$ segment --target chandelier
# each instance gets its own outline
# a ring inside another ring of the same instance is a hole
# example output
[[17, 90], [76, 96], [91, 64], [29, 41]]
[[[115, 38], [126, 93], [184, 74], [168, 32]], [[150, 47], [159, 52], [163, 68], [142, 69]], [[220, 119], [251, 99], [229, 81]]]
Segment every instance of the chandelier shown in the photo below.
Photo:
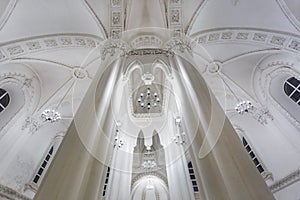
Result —
[[147, 90], [145, 92], [141, 92], [138, 98], [137, 97], [137, 102], [140, 108], [149, 110], [155, 108], [157, 108], [160, 103], [160, 99], [158, 93], [156, 92], [152, 92], [150, 89], [150, 87], [147, 87]]
[[252, 103], [249, 101], [241, 101], [236, 105], [235, 110], [239, 113], [237, 114], [242, 114], [247, 113], [251, 111], [253, 111], [254, 107]]
[[45, 121], [50, 121], [52, 123], [57, 121], [61, 119], [61, 117], [60, 113], [57, 112], [57, 111], [49, 109], [47, 109], [43, 111], [41, 115], [41, 118]]

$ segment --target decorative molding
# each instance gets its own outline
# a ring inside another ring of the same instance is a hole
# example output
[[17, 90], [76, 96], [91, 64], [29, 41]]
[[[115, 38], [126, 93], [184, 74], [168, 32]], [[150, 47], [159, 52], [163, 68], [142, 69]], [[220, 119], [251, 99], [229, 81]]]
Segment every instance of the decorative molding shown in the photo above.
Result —
[[243, 42], [244, 43], [258, 43], [279, 48], [299, 53], [300, 51], [300, 36], [288, 33], [267, 30], [261, 29], [254, 29], [232, 28], [225, 28], [223, 29], [216, 29], [198, 33], [191, 36], [198, 44], [203, 45], [208, 45], [218, 43], [232, 43], [234, 42], [239, 43]]
[[131, 44], [132, 48], [136, 49], [140, 47], [154, 47], [158, 48], [162, 46], [163, 44], [162, 40], [158, 37], [154, 35], [142, 35], [135, 38], [135, 39], [131, 41], [130, 46]]
[[168, 23], [168, 27], [171, 31], [171, 36], [175, 37], [179, 37], [183, 34], [182, 15], [183, 17], [182, 0], [169, 0], [168, 5], [168, 17], [167, 15]]
[[293, 172], [281, 179], [277, 181], [273, 184], [270, 187], [269, 185], [270, 190], [274, 193], [279, 191], [292, 184], [299, 181], [300, 179], [300, 169], [297, 169], [297, 170]]
[[175, 53], [169, 50], [161, 49], [133, 49], [135, 50], [131, 50], [127, 52], [126, 51], [126, 56], [144, 55], [163, 55], [161, 54], [168, 56], [173, 56], [174, 54]]
[[74, 35], [67, 35], [61, 34], [63, 35], [51, 35], [43, 37], [37, 37], [8, 43], [0, 45], [0, 62], [7, 60], [30, 53], [47, 50], [55, 48], [76, 47], [91, 48], [95, 48], [100, 45], [101, 40], [98, 38], [92, 36], [76, 34]]
[[192, 44], [189, 40], [180, 38], [173, 37], [175, 38], [170, 39], [165, 45], [165, 47], [168, 51], [173, 52], [178, 52], [183, 53], [187, 50], [189, 52], [193, 51], [192, 50]]
[[220, 70], [221, 72], [222, 67], [222, 63], [217, 61], [212, 61], [214, 62], [211, 62], [206, 65], [206, 71], [210, 73], [211, 74], [215, 74], [219, 72]]
[[78, 67], [76, 69], [75, 67], [72, 71], [72, 76], [76, 79], [80, 80], [84, 79], [88, 77], [88, 73], [85, 69]]
[[120, 56], [125, 56], [129, 48], [127, 44], [121, 40], [107, 40], [100, 49], [101, 59], [104, 60], [106, 59], [107, 55], [113, 56], [117, 53], [120, 53]]
[[0, 185], [0, 197], [7, 198], [7, 199], [20, 200], [31, 200], [31, 199], [10, 188], [1, 184]]
[[110, 0], [110, 7], [109, 5], [110, 15], [109, 23], [110, 29], [110, 37], [113, 39], [120, 39], [122, 35], [122, 31], [124, 31], [124, 16], [123, 5], [123, 1], [119, 0]]

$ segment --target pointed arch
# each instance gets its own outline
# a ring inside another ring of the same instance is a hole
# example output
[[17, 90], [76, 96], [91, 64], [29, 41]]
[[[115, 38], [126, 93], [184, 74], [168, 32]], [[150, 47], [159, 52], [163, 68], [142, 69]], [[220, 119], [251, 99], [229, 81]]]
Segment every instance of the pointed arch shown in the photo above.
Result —
[[125, 66], [124, 73], [124, 78], [128, 80], [130, 75], [131, 75], [134, 70], [138, 69], [140, 72], [141, 77], [142, 75], [143, 68], [143, 64], [139, 59], [135, 59], [135, 60], [128, 64], [126, 68]]

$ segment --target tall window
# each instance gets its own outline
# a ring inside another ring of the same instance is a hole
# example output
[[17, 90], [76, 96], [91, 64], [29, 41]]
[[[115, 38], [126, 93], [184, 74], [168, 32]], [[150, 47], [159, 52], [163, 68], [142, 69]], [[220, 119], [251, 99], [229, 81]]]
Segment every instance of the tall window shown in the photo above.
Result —
[[263, 173], [265, 171], [258, 159], [250, 146], [244, 137], [243, 136], [242, 141], [244, 146], [249, 155], [256, 167], [260, 173]]
[[39, 168], [33, 180], [33, 183], [38, 184], [43, 174], [46, 169], [47, 165], [51, 162], [51, 158], [53, 157], [53, 151], [54, 149], [52, 145], [51, 147]]
[[7, 107], [10, 101], [10, 99], [9, 95], [7, 91], [1, 88], [0, 89], [0, 113]]
[[284, 86], [284, 90], [285, 94], [289, 97], [295, 102], [299, 105], [300, 105], [300, 80], [299, 80], [294, 77], [293, 77], [289, 78], [289, 79], [285, 81]]
[[198, 192], [199, 192], [199, 190], [197, 184], [196, 178], [193, 167], [191, 160], [188, 164], [188, 168], [190, 176], [191, 182], [192, 180], [193, 189], [195, 193]]
[[106, 189], [107, 191], [109, 177], [110, 171], [110, 167], [108, 167], [107, 170], [106, 177], [103, 190], [102, 196], [104, 197], [106, 194]]

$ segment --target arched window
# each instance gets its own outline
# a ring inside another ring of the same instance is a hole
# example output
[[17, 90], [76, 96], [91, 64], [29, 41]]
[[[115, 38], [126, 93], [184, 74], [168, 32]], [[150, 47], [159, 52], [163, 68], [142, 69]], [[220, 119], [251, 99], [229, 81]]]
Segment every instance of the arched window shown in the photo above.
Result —
[[0, 113], [7, 107], [10, 101], [10, 97], [7, 91], [1, 88], [0, 89]]
[[38, 184], [44, 172], [45, 170], [46, 172], [46, 168], [51, 161], [52, 156], [53, 158], [53, 153], [54, 147], [52, 146], [51, 145], [50, 149], [44, 159], [33, 180], [33, 183]]
[[192, 180], [193, 189], [195, 193], [198, 192], [199, 192], [199, 190], [197, 184], [196, 178], [193, 167], [191, 160], [188, 164], [188, 168], [190, 176], [191, 182]]
[[243, 144], [251, 159], [260, 173], [263, 173], [265, 171], [263, 167], [258, 159], [250, 146], [245, 138], [243, 136], [242, 140]]
[[108, 167], [107, 170], [105, 181], [104, 185], [103, 190], [102, 196], [104, 197], [106, 194], [106, 189], [107, 191], [109, 177], [110, 171], [110, 167]]
[[299, 80], [294, 77], [290, 77], [292, 78], [287, 79], [284, 84], [284, 90], [285, 94], [289, 97], [295, 102], [299, 105], [300, 105], [300, 80]]

